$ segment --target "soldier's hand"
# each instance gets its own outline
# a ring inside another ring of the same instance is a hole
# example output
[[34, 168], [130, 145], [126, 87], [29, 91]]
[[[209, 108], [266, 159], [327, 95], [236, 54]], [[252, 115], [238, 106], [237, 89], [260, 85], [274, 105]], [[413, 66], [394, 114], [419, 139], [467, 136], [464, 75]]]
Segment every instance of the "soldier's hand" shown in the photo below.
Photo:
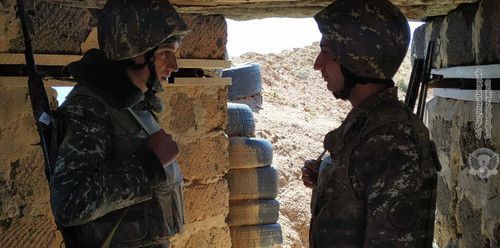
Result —
[[146, 143], [146, 147], [152, 151], [156, 156], [160, 160], [161, 164], [165, 166], [173, 162], [177, 157], [179, 153], [179, 149], [177, 143], [173, 139], [171, 135], [166, 133], [162, 128], [161, 130], [154, 134], [148, 137]]
[[304, 165], [301, 169], [302, 175], [302, 180], [304, 185], [309, 188], [312, 188], [316, 186], [318, 178], [318, 173], [321, 160], [308, 160], [306, 161], [305, 161]]
[[334, 136], [335, 130], [329, 132], [325, 135], [323, 145], [324, 143], [324, 148], [325, 150], [329, 150], [329, 149], [333, 148], [335, 140], [334, 141]]

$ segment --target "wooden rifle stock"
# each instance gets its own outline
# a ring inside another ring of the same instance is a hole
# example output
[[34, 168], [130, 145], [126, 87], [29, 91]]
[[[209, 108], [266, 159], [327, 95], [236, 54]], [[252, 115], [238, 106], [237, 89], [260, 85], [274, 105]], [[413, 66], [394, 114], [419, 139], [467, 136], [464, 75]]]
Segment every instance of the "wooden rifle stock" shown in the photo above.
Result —
[[[23, 0], [17, 0], [18, 10], [18, 16], [20, 19], [24, 38], [25, 50], [25, 58], [27, 66], [29, 78], [28, 81], [28, 88], [32, 109], [40, 139], [40, 144], [43, 152], [46, 177], [50, 184], [51, 169], [55, 159], [55, 155], [57, 150], [56, 137], [52, 135], [56, 130], [54, 122], [52, 118], [48, 99], [41, 76], [37, 73], [30, 36], [29, 35], [27, 24], [27, 19], [25, 10]], [[76, 242], [70, 229], [62, 227], [56, 222], [57, 227], [61, 232], [66, 247], [71, 248], [76, 247]]]

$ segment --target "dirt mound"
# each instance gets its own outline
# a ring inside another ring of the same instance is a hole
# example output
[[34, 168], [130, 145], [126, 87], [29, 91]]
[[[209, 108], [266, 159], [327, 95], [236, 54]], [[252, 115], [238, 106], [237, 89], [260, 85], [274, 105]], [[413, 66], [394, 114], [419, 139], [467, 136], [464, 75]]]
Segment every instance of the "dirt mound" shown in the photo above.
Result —
[[[283, 51], [277, 54], [263, 54], [249, 53], [230, 59], [235, 64], [254, 62], [261, 64], [261, 70], [263, 91], [261, 95], [238, 101], [251, 105], [254, 111], [254, 117], [256, 121], [256, 136], [270, 140], [274, 148], [274, 163], [279, 171], [279, 182], [280, 190], [278, 198], [280, 202], [280, 218], [279, 222], [282, 226], [284, 241], [284, 247], [308, 247], [308, 235], [310, 216], [310, 205], [311, 190], [302, 185], [300, 169], [305, 160], [316, 158], [323, 151], [322, 144], [324, 134], [339, 126], [352, 107], [349, 103], [335, 99], [332, 94], [328, 91], [320, 73], [313, 69], [313, 63], [319, 51], [318, 42], [306, 47]], [[396, 84], [402, 84], [403, 88], [411, 71], [408, 55], [401, 71], [394, 78]]]

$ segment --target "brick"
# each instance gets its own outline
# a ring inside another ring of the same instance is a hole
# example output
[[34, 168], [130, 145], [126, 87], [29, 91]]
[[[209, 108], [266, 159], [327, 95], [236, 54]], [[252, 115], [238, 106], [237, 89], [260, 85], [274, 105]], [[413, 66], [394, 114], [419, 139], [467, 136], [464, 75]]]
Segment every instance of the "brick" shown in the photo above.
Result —
[[186, 248], [215, 247], [225, 248], [226, 247], [231, 247], [231, 241], [229, 231], [229, 227], [226, 226], [223, 219], [216, 219], [216, 224], [213, 219], [205, 221], [207, 222], [212, 222], [208, 226], [204, 223], [186, 224], [184, 231], [181, 235], [178, 235], [171, 239], [171, 247], [174, 248]]
[[440, 45], [437, 52], [441, 59], [441, 67], [446, 67], [470, 65], [475, 64], [475, 54], [472, 45], [472, 27], [477, 8], [477, 4], [463, 4], [456, 9], [450, 12], [444, 19], [440, 34], [442, 40], [441, 47]]
[[182, 167], [183, 175], [186, 180], [195, 180], [217, 178], [223, 177], [227, 173], [229, 166], [229, 157], [227, 149], [228, 147], [228, 137], [221, 132], [220, 134], [214, 137], [207, 137], [201, 138], [189, 143], [183, 144], [179, 142], [180, 152], [179, 161]]
[[[96, 20], [89, 9], [69, 7], [58, 4], [41, 1], [36, 1], [34, 4], [35, 15], [29, 15], [30, 23], [34, 31], [31, 37], [32, 41], [33, 49], [35, 53], [52, 53], [75, 54], [80, 54], [81, 50], [80, 45], [85, 39], [91, 30]], [[11, 46], [9, 52], [23, 52], [24, 48], [24, 42], [19, 24], [17, 25], [17, 32], [15, 37], [9, 37]]]
[[[0, 243], [5, 247], [17, 246], [24, 247], [33, 246], [38, 247], [42, 246], [49, 247], [49, 243], [55, 240], [57, 234], [55, 225], [49, 205], [49, 192], [44, 170], [43, 158], [40, 146], [34, 146], [39, 140], [26, 87], [7, 87], [3, 84], [0, 88], [0, 115], [4, 118], [0, 119], [0, 145], [2, 153], [0, 160], [0, 197], [3, 201], [0, 205], [0, 217], [2, 228], [0, 235]], [[53, 99], [49, 90], [49, 99]]]
[[423, 59], [425, 56], [425, 51], [424, 53], [425, 47], [425, 29], [428, 24], [424, 24], [414, 30], [411, 47], [411, 58], [414, 59]]
[[207, 184], [199, 184], [187, 186], [184, 189], [185, 213], [186, 223], [190, 223], [199, 222], [218, 215], [227, 216], [229, 209], [229, 189], [225, 180], [219, 180], [218, 182]]
[[415, 58], [424, 59], [427, 52], [427, 48], [428, 44], [431, 40], [435, 42], [435, 50], [433, 54], [433, 66], [438, 68], [441, 67], [441, 58], [438, 57], [438, 53], [440, 45], [442, 39], [440, 35], [441, 27], [444, 19], [441, 15], [440, 17], [435, 17], [431, 19], [425, 24], [415, 30], [414, 35], [412, 46], [412, 58], [415, 59]]
[[188, 26], [192, 31], [183, 38], [179, 53], [180, 58], [214, 59], [225, 59], [227, 56], [226, 50], [227, 36], [227, 24], [224, 17], [221, 15], [211, 15], [187, 14], [182, 14], [181, 16], [186, 22]]
[[229, 247], [231, 242], [229, 234], [229, 227], [217, 227], [209, 230], [203, 230], [199, 232], [192, 235], [183, 247], [189, 248], [210, 247], [214, 247], [214, 248], [218, 247], [222, 248]]
[[182, 136], [181, 139], [187, 137], [196, 138], [213, 131], [225, 129], [227, 121], [227, 89], [220, 87], [179, 87], [175, 88], [169, 88], [161, 96], [165, 104], [165, 111], [159, 114], [162, 126], [167, 130], [175, 135]]
[[476, 64], [485, 64], [500, 63], [500, 14], [500, 1], [494, 0], [484, 0], [480, 1], [478, 9], [476, 13], [472, 31], [473, 41], [473, 45], [476, 55]]

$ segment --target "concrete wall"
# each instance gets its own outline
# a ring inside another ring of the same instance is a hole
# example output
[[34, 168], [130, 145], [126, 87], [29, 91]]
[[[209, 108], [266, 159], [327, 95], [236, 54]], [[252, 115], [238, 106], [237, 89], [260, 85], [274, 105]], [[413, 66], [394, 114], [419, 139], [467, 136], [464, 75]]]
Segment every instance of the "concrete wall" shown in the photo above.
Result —
[[415, 30], [412, 46], [412, 58], [424, 58], [426, 53], [427, 45], [430, 40], [436, 41], [435, 52], [433, 55], [433, 67], [437, 68], [457, 66], [488, 64], [500, 63], [500, 15], [500, 1], [494, 0], [484, 0], [477, 3], [460, 5], [457, 9], [452, 10], [448, 15], [429, 18], [426, 23]]
[[440, 247], [500, 247], [500, 173], [487, 179], [482, 179], [469, 173], [468, 157], [474, 150], [484, 147], [500, 153], [500, 103], [493, 103], [492, 110], [493, 117], [491, 123], [493, 127], [490, 139], [476, 139], [475, 134], [476, 106], [475, 102], [435, 97], [427, 104], [427, 124], [430, 130], [431, 138], [436, 142], [439, 159], [443, 167], [439, 174], [437, 198], [437, 216], [435, 234], [435, 239]]
[[[228, 170], [228, 138], [224, 132], [226, 121], [227, 90], [224, 85], [214, 87], [169, 87], [161, 94], [166, 110], [159, 115], [163, 128], [173, 135], [180, 147], [179, 161], [184, 174], [185, 189], [184, 194], [186, 223], [184, 232], [172, 239], [172, 247], [231, 247], [229, 229], [225, 221], [229, 208], [229, 190], [224, 176]], [[0, 247], [58, 247], [62, 240], [55, 227], [49, 204], [49, 193], [43, 169], [43, 160], [39, 146], [31, 146], [38, 141], [25, 81], [0, 84], [0, 233]], [[221, 16], [183, 15], [193, 32], [184, 38], [179, 54], [180, 58], [226, 59], [226, 20]], [[96, 44], [90, 40], [88, 44]]]
[[[427, 122], [432, 138], [437, 144], [439, 158], [443, 168], [439, 174], [437, 198], [437, 216], [435, 234], [435, 238], [439, 247], [500, 247], [500, 175], [496, 175], [483, 179], [469, 173], [470, 167], [468, 163], [469, 155], [477, 149], [485, 147], [499, 154], [500, 150], [500, 103], [492, 103], [492, 138], [486, 139], [484, 135], [480, 138], [475, 137], [476, 103], [472, 101], [458, 100], [440, 97], [436, 97], [427, 103]], [[484, 0], [474, 4], [463, 4], [445, 16], [430, 18], [426, 24], [415, 30], [412, 48], [412, 58], [424, 58], [428, 41], [433, 40], [437, 43], [433, 58], [433, 68], [440, 68], [458, 66], [491, 64], [500, 62], [500, 20], [497, 13], [500, 13], [500, 1], [492, 0]], [[500, 94], [498, 90], [492, 94]]]

